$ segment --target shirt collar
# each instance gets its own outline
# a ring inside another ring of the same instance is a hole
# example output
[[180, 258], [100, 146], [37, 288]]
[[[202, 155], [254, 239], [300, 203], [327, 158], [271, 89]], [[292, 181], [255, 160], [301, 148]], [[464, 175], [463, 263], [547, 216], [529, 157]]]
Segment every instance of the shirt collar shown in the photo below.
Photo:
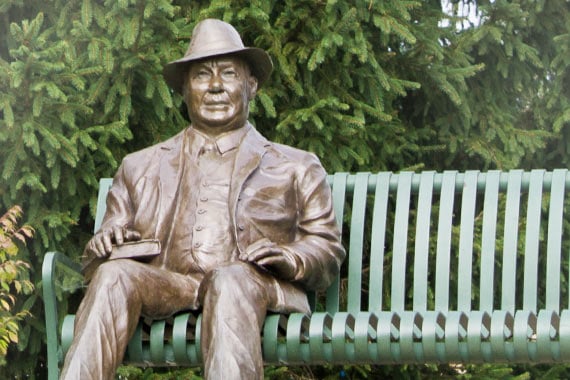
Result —
[[197, 130], [191, 127], [187, 130], [191, 139], [191, 152], [199, 152], [204, 145], [210, 144], [214, 144], [220, 154], [223, 154], [238, 147], [240, 143], [252, 126], [248, 122], [244, 126], [235, 130], [229, 131], [222, 134], [213, 139], [209, 137]]
[[248, 122], [244, 127], [224, 133], [215, 139], [215, 143], [220, 153], [223, 154], [238, 147], [244, 137], [251, 127]]

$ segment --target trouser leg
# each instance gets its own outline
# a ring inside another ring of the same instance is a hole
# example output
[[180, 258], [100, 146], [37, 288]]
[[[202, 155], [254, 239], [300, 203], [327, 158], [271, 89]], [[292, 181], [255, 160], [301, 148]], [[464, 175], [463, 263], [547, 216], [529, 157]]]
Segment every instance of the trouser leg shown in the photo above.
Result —
[[262, 357], [260, 333], [266, 314], [267, 309], [274, 305], [276, 300], [276, 293], [274, 282], [270, 276], [261, 272], [251, 265], [240, 262], [236, 262], [219, 267], [206, 275], [200, 289], [200, 297], [203, 307], [203, 314], [201, 330], [201, 347], [204, 364], [205, 378], [211, 380], [263, 379], [263, 361]]
[[198, 282], [192, 278], [130, 260], [117, 260], [104, 263], [98, 269], [91, 282], [76, 314], [74, 339], [67, 354], [60, 379], [78, 380], [93, 380], [114, 379], [117, 367], [122, 361], [127, 344], [135, 329], [141, 315], [158, 318], [168, 316], [179, 310], [196, 307]]

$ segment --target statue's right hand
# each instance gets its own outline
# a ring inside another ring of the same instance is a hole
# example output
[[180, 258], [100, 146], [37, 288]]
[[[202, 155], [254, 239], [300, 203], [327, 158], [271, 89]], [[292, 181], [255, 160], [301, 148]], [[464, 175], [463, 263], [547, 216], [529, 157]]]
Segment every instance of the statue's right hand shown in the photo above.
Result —
[[116, 226], [115, 227], [102, 229], [93, 236], [87, 244], [86, 248], [87, 252], [101, 258], [109, 256], [112, 250], [113, 243], [120, 245], [127, 241], [141, 240], [141, 236], [139, 232], [135, 230], [126, 227]]

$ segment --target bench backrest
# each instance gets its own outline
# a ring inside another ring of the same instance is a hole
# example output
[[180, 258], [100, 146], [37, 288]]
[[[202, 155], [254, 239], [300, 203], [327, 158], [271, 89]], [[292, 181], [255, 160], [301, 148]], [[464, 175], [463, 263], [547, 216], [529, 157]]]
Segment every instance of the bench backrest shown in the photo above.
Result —
[[[339, 173], [329, 176], [337, 219], [343, 230], [343, 237], [349, 254], [340, 277], [319, 300], [317, 307], [332, 312], [431, 310], [485, 311], [502, 310], [510, 312], [520, 309], [536, 312], [541, 309], [559, 312], [569, 306], [569, 243], [563, 237], [569, 226], [567, 193], [570, 188], [570, 176], [565, 168], [551, 172], [543, 170], [523, 171], [455, 172], [389, 173]], [[95, 228], [99, 228], [105, 209], [105, 199], [112, 179], [101, 179]]]

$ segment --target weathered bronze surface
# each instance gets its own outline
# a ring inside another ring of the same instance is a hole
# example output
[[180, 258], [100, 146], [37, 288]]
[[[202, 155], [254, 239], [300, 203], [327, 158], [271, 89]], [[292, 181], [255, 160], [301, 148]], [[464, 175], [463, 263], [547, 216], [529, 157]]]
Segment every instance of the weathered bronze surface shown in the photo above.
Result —
[[[271, 60], [264, 50], [244, 47], [239, 35], [230, 24], [208, 18], [196, 25], [186, 56], [165, 66], [164, 75], [169, 85], [184, 95], [192, 125], [166, 141], [125, 157], [115, 177], [107, 199], [107, 209], [102, 226], [85, 248], [86, 261], [98, 260], [102, 263], [94, 270], [87, 291], [76, 316], [75, 338], [67, 355], [62, 373], [64, 379], [112, 379], [140, 317], [162, 318], [182, 310], [199, 309], [203, 312], [201, 342], [205, 379], [263, 379], [260, 331], [267, 312], [310, 312], [305, 290], [324, 289], [331, 283], [345, 257], [333, 211], [330, 191], [324, 169], [313, 154], [268, 141], [248, 122], [248, 103], [255, 95], [259, 84], [267, 79], [272, 69]], [[141, 239], [159, 239], [162, 253], [145, 263], [129, 259], [106, 260], [114, 244]]]

